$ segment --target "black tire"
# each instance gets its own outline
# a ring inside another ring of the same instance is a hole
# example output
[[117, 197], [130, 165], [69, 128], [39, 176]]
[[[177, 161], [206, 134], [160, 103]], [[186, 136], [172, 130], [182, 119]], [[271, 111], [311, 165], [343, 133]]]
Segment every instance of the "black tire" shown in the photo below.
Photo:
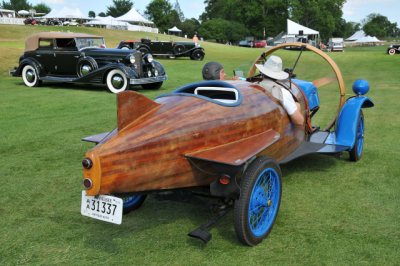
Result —
[[96, 61], [96, 60], [91, 57], [83, 57], [78, 60], [77, 67], [77, 73], [78, 77], [82, 77], [97, 69], [98, 69], [98, 65]]
[[184, 52], [185, 50], [185, 49], [184, 45], [178, 44], [179, 45], [175, 45], [173, 48], [174, 54], [178, 55]]
[[251, 246], [259, 244], [263, 239], [267, 237], [271, 230], [277, 216], [280, 204], [282, 188], [281, 187], [281, 170], [275, 161], [261, 156], [254, 160], [246, 170], [241, 181], [241, 191], [239, 199], [235, 200], [234, 211], [234, 218], [235, 230], [238, 238], [243, 244]]
[[364, 142], [364, 118], [362, 110], [361, 110], [359, 115], [358, 117], [356, 131], [356, 137], [355, 142], [353, 148], [349, 151], [350, 161], [354, 161], [355, 162], [361, 159], [363, 150]]
[[22, 68], [22, 73], [21, 73], [24, 84], [29, 87], [37, 87], [41, 85], [41, 80], [39, 80], [38, 72], [34, 65], [28, 64]]
[[159, 82], [155, 83], [143, 84], [141, 85], [143, 89], [151, 89], [156, 90], [160, 89], [163, 83], [164, 82]]
[[106, 84], [110, 92], [116, 94], [126, 90], [127, 89], [129, 85], [129, 81], [125, 74], [122, 70], [118, 69], [113, 69], [107, 73], [106, 80]]
[[204, 59], [205, 53], [201, 50], [196, 50], [192, 52], [190, 58], [193, 60], [202, 61]]
[[123, 214], [127, 214], [134, 210], [138, 209], [144, 202], [147, 196], [148, 195], [133, 195], [135, 196], [126, 197], [122, 197], [123, 201]]

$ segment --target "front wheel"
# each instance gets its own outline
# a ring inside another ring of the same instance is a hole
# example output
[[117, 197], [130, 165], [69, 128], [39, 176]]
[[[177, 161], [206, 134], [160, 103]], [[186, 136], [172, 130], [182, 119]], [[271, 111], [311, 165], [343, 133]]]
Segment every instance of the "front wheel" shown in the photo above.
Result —
[[38, 74], [35, 68], [31, 65], [27, 65], [23, 67], [22, 74], [22, 78], [25, 85], [29, 87], [35, 87], [39, 86], [41, 82], [39, 79]]
[[107, 74], [106, 81], [107, 86], [110, 92], [115, 93], [119, 93], [126, 90], [128, 86], [128, 80], [125, 74], [122, 70], [118, 69], [113, 69]]
[[161, 87], [163, 83], [164, 82], [159, 82], [155, 83], [143, 84], [141, 85], [143, 89], [152, 89], [156, 90], [160, 88], [161, 88]]
[[390, 55], [394, 55], [396, 52], [396, 50], [392, 48], [393, 49], [389, 49], [388, 54]]
[[359, 115], [357, 123], [356, 136], [355, 142], [353, 147], [349, 152], [351, 162], [352, 161], [357, 161], [361, 159], [362, 154], [363, 150], [364, 138], [364, 118], [362, 110], [361, 110]]
[[132, 195], [134, 196], [123, 197], [123, 214], [126, 214], [130, 212], [139, 208], [143, 203], [147, 196], [148, 195]]
[[235, 229], [237, 236], [242, 243], [251, 246], [258, 245], [270, 232], [277, 216], [280, 204], [281, 196], [281, 172], [279, 167], [276, 162], [265, 157], [257, 157], [251, 164], [245, 172], [241, 181], [241, 191], [239, 199], [235, 201], [234, 209]]
[[196, 60], [200, 61], [203, 60], [205, 55], [203, 51], [201, 50], [197, 50], [193, 51], [190, 57], [192, 60]]

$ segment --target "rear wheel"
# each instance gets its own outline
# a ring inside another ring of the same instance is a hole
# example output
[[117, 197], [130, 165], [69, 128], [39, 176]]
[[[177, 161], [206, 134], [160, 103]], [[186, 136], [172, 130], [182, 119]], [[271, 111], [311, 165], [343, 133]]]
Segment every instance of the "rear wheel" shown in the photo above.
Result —
[[40, 85], [41, 83], [41, 81], [39, 80], [37, 72], [35, 68], [31, 65], [26, 65], [23, 67], [22, 74], [22, 78], [24, 82], [25, 85], [29, 87], [36, 87]]
[[161, 87], [163, 83], [164, 82], [159, 82], [155, 83], [143, 84], [141, 85], [143, 89], [152, 89], [156, 90], [160, 88], [161, 88]]
[[128, 80], [125, 74], [122, 70], [118, 69], [113, 69], [107, 74], [106, 81], [107, 86], [110, 92], [115, 93], [119, 93], [126, 90], [128, 86]]
[[393, 49], [389, 49], [388, 54], [390, 55], [394, 55], [396, 52], [396, 50], [392, 48]]
[[237, 236], [242, 243], [251, 246], [258, 245], [270, 232], [277, 216], [278, 210], [280, 205], [281, 193], [281, 172], [279, 166], [272, 160], [265, 157], [259, 157], [253, 161], [249, 167], [245, 172], [241, 182], [241, 191], [239, 199], [235, 201], [234, 209], [235, 229]]
[[352, 161], [357, 161], [361, 159], [362, 154], [363, 150], [364, 138], [364, 118], [363, 113], [361, 110], [358, 119], [356, 133], [356, 139], [353, 147], [349, 152], [351, 162]]
[[123, 214], [126, 214], [130, 212], [139, 208], [143, 203], [147, 196], [148, 195], [132, 195], [134, 196], [123, 197]]

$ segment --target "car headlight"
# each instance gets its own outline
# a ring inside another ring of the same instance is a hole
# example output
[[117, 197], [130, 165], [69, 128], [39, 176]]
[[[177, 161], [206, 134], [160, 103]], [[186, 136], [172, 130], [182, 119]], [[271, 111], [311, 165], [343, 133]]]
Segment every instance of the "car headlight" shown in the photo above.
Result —
[[134, 55], [130, 55], [129, 60], [131, 64], [134, 64], [135, 63], [135, 59]]
[[152, 55], [151, 54], [147, 54], [145, 58], [148, 63], [152, 63], [153, 61], [154, 60]]
[[155, 69], [154, 72], [154, 76], [158, 76], [159, 74], [157, 69]]

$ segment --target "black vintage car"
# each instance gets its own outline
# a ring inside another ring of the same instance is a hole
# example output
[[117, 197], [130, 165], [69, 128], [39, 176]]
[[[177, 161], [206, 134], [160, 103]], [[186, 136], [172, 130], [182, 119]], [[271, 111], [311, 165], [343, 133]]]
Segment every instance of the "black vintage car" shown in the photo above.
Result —
[[387, 49], [387, 53], [390, 55], [393, 55], [397, 53], [400, 53], [400, 44], [394, 44], [390, 45]]
[[120, 49], [135, 49], [141, 51], [144, 55], [149, 53], [155, 56], [167, 56], [171, 58], [180, 57], [189, 57], [193, 60], [203, 60], [205, 55], [204, 49], [198, 44], [193, 42], [182, 42], [160, 41], [152, 41], [148, 39], [141, 39], [140, 41], [136, 40], [129, 40], [121, 41], [117, 48]]
[[35, 87], [40, 85], [42, 81], [46, 81], [101, 84], [106, 84], [110, 92], [114, 93], [118, 93], [129, 88], [129, 85], [140, 85], [146, 89], [158, 89], [167, 78], [165, 71], [162, 65], [153, 59], [151, 54], [145, 55], [136, 50], [106, 49], [103, 37], [85, 34], [75, 33], [51, 32], [43, 32], [28, 37], [25, 44], [25, 51], [19, 60], [19, 66], [10, 72], [14, 76], [21, 76], [26, 86]]

